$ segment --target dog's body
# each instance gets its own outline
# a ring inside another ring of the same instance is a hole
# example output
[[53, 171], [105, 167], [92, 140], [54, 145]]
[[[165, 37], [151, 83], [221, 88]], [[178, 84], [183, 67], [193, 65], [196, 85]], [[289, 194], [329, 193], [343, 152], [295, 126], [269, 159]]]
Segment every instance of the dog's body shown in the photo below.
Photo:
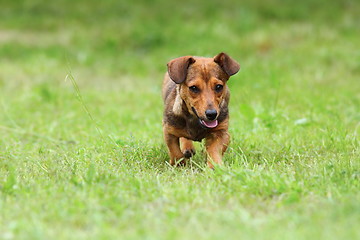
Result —
[[163, 84], [162, 93], [165, 106], [164, 111], [163, 126], [164, 138], [169, 150], [170, 160], [171, 165], [176, 164], [176, 161], [182, 159], [181, 162], [185, 164], [185, 159], [189, 158], [195, 154], [195, 150], [192, 141], [200, 141], [205, 138], [206, 142], [205, 144], [208, 155], [208, 159], [207, 163], [210, 168], [214, 167], [213, 163], [219, 164], [223, 163], [221, 159], [229, 143], [230, 139], [228, 132], [228, 104], [230, 96], [229, 90], [226, 83], [230, 76], [238, 72], [240, 68], [239, 64], [223, 52], [212, 58], [207, 58], [187, 56], [174, 59], [168, 63], [168, 71], [165, 76]]

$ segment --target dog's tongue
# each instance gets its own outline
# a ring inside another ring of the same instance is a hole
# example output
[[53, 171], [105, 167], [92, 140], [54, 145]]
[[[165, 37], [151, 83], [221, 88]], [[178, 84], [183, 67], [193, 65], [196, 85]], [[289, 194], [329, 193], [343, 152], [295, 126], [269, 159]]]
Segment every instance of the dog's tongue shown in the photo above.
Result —
[[217, 120], [211, 121], [207, 121], [201, 120], [202, 124], [207, 127], [210, 128], [214, 128], [218, 125], [218, 121]]

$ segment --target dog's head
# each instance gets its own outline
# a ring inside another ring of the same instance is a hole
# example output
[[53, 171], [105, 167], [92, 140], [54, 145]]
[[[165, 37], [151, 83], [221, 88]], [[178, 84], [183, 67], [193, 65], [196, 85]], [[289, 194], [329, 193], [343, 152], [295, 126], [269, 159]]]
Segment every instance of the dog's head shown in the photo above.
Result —
[[221, 53], [212, 58], [204, 58], [189, 56], [180, 57], [173, 60], [168, 63], [168, 73], [171, 79], [177, 84], [178, 98], [182, 99], [176, 99], [174, 109], [179, 109], [183, 99], [189, 112], [197, 117], [202, 125], [207, 128], [215, 128], [218, 124], [217, 119], [219, 115], [222, 104], [226, 104], [227, 98], [229, 94], [226, 83], [229, 77], [237, 73], [240, 68], [239, 64], [225, 53]]

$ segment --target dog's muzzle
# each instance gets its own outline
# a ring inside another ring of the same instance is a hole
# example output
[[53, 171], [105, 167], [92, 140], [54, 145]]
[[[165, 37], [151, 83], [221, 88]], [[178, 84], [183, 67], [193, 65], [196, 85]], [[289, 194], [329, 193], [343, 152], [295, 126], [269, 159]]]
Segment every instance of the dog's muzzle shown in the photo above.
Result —
[[204, 120], [199, 117], [194, 107], [192, 107], [192, 110], [198, 119], [201, 126], [209, 129], [214, 128], [218, 126], [218, 121], [214, 118], [216, 118], [217, 114], [216, 110], [206, 110], [205, 115], [206, 113], [206, 117], [210, 120]]

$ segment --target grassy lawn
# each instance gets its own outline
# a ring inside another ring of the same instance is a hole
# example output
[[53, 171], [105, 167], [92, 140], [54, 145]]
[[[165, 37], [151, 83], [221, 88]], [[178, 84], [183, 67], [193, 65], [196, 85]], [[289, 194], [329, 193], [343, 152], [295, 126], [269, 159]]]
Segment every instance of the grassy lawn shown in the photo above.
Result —
[[[317, 239], [360, 239], [360, 34], [359, 21], [360, 3], [354, 0], [342, 1], [309, 0], [301, 1], [249, 1], [188, 1], [139, 0], [131, 1], [9, 1], [2, 2], [0, 10], [0, 239]], [[230, 124], [231, 144], [224, 157], [225, 165], [212, 171], [207, 169], [201, 143], [197, 144], [197, 154], [187, 167], [174, 168], [168, 165], [167, 151], [162, 138], [162, 117], [161, 82], [168, 60], [183, 55], [213, 56], [224, 50], [241, 64], [241, 71], [231, 79]]]

